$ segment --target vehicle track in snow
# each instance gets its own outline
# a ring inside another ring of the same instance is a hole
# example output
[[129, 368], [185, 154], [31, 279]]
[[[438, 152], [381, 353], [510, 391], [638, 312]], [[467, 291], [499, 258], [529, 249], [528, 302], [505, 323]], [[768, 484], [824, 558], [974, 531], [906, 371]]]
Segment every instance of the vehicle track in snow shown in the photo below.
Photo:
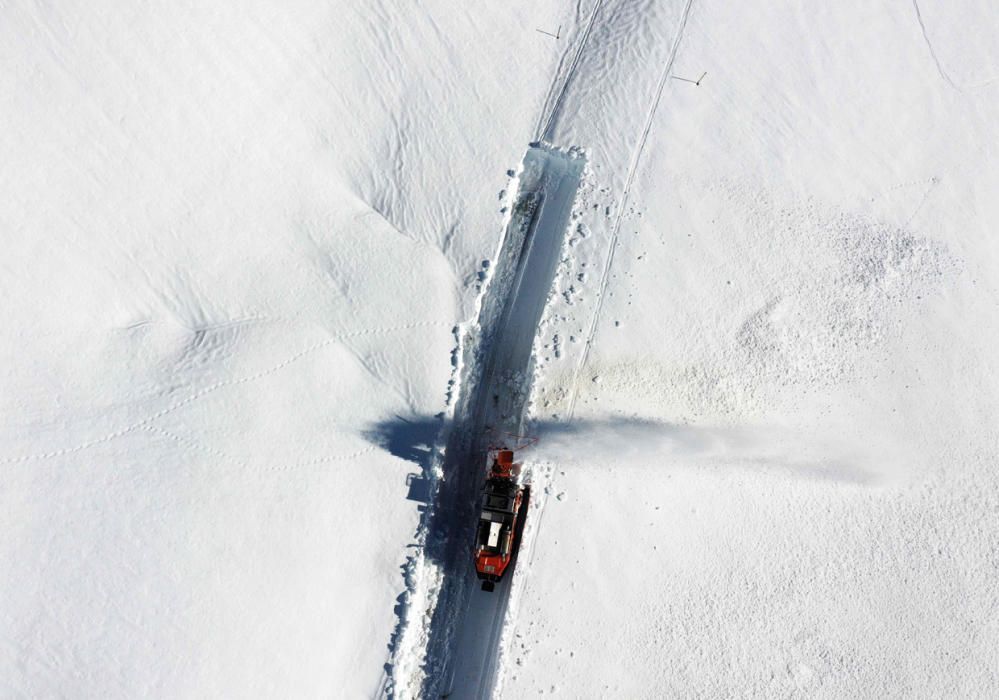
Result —
[[[597, 0], [594, 4], [577, 47], [553, 104], [544, 123], [543, 129], [540, 120], [536, 130], [536, 139], [540, 141], [548, 140], [552, 125], [560, 110], [567, 91], [575, 73], [599, 11], [604, 0]], [[557, 80], [552, 83], [546, 103], [551, 102], [551, 97], [557, 84]]]
[[623, 221], [635, 176], [650, 133], [655, 116], [658, 110], [666, 83], [669, 79], [685, 31], [693, 0], [686, 0], [680, 19], [679, 25], [669, 54], [662, 71], [642, 129], [641, 136], [633, 152], [611, 232], [606, 261], [602, 270], [596, 297], [596, 306], [592, 314], [581, 353], [573, 372], [570, 397], [567, 408], [567, 419], [573, 418], [578, 391], [578, 378], [588, 358], [605, 298], [611, 270]]

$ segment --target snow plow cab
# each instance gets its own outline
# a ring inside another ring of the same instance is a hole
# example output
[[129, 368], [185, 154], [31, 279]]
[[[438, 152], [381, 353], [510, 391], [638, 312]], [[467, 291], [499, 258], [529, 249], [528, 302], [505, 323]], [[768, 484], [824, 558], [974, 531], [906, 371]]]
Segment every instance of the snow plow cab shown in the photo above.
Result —
[[519, 464], [513, 464], [513, 450], [500, 449], [491, 453], [492, 463], [483, 491], [476, 537], [475, 561], [477, 576], [483, 581], [482, 590], [492, 591], [496, 582], [500, 581], [513, 559], [520, 544], [529, 493], [529, 488], [518, 483]]

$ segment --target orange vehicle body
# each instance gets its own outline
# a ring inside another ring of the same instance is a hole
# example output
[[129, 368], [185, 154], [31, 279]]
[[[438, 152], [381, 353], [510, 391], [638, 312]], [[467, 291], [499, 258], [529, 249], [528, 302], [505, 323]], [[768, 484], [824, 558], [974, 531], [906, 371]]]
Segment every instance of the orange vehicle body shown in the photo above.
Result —
[[501, 449], [495, 453], [483, 492], [476, 538], [475, 563], [478, 578], [484, 580], [483, 590], [492, 590], [493, 584], [501, 579], [513, 560], [517, 550], [523, 523], [524, 508], [528, 492], [527, 488], [518, 483], [517, 476], [519, 465], [513, 464], [513, 450]]

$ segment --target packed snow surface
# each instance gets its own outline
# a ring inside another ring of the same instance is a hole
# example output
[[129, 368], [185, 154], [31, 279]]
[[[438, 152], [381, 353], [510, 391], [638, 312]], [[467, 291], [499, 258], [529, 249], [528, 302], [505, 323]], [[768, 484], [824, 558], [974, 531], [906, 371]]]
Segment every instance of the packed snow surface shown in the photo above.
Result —
[[540, 443], [522, 454], [535, 482], [523, 553], [476, 648], [500, 651], [488, 664], [469, 664], [468, 697], [999, 697], [999, 382], [994, 357], [999, 341], [999, 160], [999, 8], [987, 0], [776, 2], [581, 0], [577, 3], [187, 2], [46, 4], [17, 0], [0, 9], [0, 224], [5, 246], [0, 269], [0, 695], [16, 697], [410, 697], [449, 679], [456, 663], [427, 654], [439, 630], [475, 636], [459, 624], [469, 599], [442, 597], [448, 569], [432, 556], [434, 495], [446, 492], [446, 455], [460, 421], [462, 386], [473, 366], [468, 332], [487, 302], [529, 142], [586, 158], [551, 289], [529, 287], [520, 302], [543, 320], [517, 327], [534, 349], [499, 400], [523, 408]]

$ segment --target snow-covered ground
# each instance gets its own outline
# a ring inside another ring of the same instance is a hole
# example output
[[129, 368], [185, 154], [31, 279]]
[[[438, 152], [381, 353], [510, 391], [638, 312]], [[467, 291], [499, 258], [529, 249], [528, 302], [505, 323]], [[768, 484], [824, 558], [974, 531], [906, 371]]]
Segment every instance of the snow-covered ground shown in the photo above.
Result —
[[455, 325], [473, 313], [480, 260], [492, 255], [502, 226], [498, 193], [525, 151], [559, 48], [524, 23], [550, 21], [553, 11], [518, 2], [492, 8], [454, 8], [451, 3], [168, 3], [7, 4], [0, 12], [0, 170], [2, 182], [0, 458], [0, 694], [7, 696], [174, 697], [367, 696], [381, 685], [420, 512], [406, 482], [419, 452], [377, 433], [384, 421], [437, 414], [445, 408]]
[[524, 554], [512, 581], [495, 681], [503, 698], [553, 692], [568, 697], [993, 697], [999, 694], [999, 380], [992, 357], [999, 342], [999, 165], [999, 10], [989, 0], [925, 0], [867, 3], [582, 0], [578, 3], [194, 2], [40, 4], [19, 0], [0, 9], [0, 225], [5, 247], [0, 267], [0, 690], [4, 696], [349, 697], [416, 694], [435, 667], [422, 668], [443, 568], [422, 556], [428, 530], [415, 485], [434, 479], [467, 366], [457, 344], [481, 309], [511, 200], [509, 175], [534, 139], [584, 150], [588, 165], [535, 351], [530, 416], [541, 443], [525, 454], [537, 483]]
[[[999, 11], [990, 3], [919, 2], [922, 28], [914, 5], [693, 2], [673, 71], [703, 83], [668, 82], [624, 206], [613, 178], [595, 178], [593, 202], [612, 209], [568, 263], [547, 330], [549, 359], [535, 413], [558, 412], [563, 395], [575, 395], [576, 429], [552, 429], [537, 458], [554, 474], [530, 571], [521, 570], [519, 619], [508, 633], [504, 692], [513, 698], [552, 690], [565, 696], [650, 697], [994, 697], [999, 691], [999, 481], [999, 387], [993, 359], [999, 340], [997, 315], [999, 176], [993, 145], [998, 136], [999, 76]], [[584, 343], [589, 316], [576, 310], [596, 294], [608, 233], [620, 221], [620, 234], [592, 347], [579, 374], [570, 335]], [[637, 112], [651, 99], [646, 93], [632, 105]]]

